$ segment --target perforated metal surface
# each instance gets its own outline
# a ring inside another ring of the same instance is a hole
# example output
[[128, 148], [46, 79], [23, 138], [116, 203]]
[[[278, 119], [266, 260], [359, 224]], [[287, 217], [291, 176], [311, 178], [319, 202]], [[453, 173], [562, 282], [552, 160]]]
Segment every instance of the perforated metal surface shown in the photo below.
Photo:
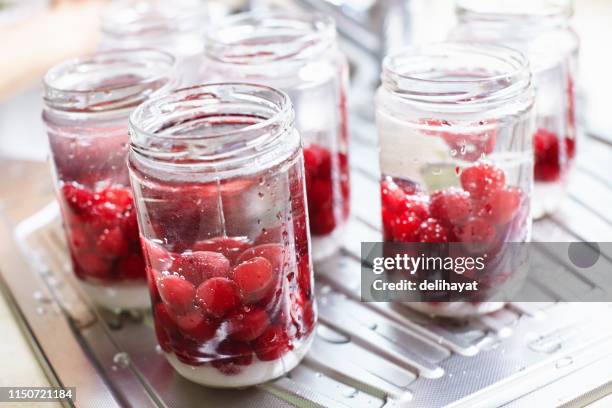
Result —
[[[352, 142], [354, 216], [348, 228], [346, 241], [339, 255], [317, 267], [317, 293], [321, 320], [312, 348], [302, 364], [287, 376], [259, 387], [237, 391], [220, 391], [197, 386], [177, 376], [156, 349], [150, 316], [105, 314], [91, 308], [71, 274], [55, 205], [51, 205], [16, 225], [16, 241], [35, 274], [41, 276], [52, 304], [58, 304], [59, 315], [68, 317], [73, 336], [81, 346], [80, 352], [90, 356], [91, 366], [107, 386], [100, 391], [113, 396], [108, 402], [120, 405], [186, 407], [201, 401], [224, 406], [303, 406], [376, 407], [400, 405], [408, 407], [479, 406], [487, 407], [511, 403], [522, 397], [537, 395], [537, 390], [578, 370], [587, 369], [597, 361], [612, 354], [612, 320], [605, 318], [612, 310], [609, 304], [556, 304], [557, 294], [549, 292], [550, 302], [510, 304], [499, 312], [462, 322], [430, 318], [404, 306], [379, 303], [363, 304], [359, 302], [360, 242], [380, 240], [376, 157], [372, 129], [368, 124], [357, 124], [361, 131]], [[570, 195], [557, 215], [536, 223], [533, 236], [537, 240], [594, 240], [612, 236], [612, 221], [601, 206], [602, 197], [612, 197], [612, 186], [606, 181], [605, 172], [583, 158], [594, 150], [602, 160], [612, 161], [612, 149], [597, 140], [585, 141]], [[23, 271], [5, 270], [8, 288], [14, 287]], [[71, 376], [66, 367], [57, 367], [54, 374], [63, 383]], [[114, 357], [119, 353], [127, 353], [130, 364], [118, 365]], [[23, 313], [29, 325], [44, 325], [45, 321]], [[43, 355], [58, 351], [46, 346], [44, 337], [39, 343]], [[32, 298], [16, 298], [17, 305], [25, 310]], [[39, 282], [31, 280], [31, 293], [36, 293]], [[543, 281], [532, 290], [548, 290]], [[610, 260], [612, 254], [603, 254]]]

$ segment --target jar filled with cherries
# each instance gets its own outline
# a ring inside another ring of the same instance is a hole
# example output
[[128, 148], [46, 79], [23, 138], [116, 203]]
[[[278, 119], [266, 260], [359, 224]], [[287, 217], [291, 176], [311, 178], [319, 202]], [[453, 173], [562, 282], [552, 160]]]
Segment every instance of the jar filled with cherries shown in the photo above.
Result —
[[[377, 93], [376, 110], [380, 149], [382, 221], [385, 242], [459, 243], [473, 256], [495, 253], [500, 259], [504, 256], [506, 243], [530, 240], [530, 200], [533, 177], [532, 166], [532, 122], [533, 91], [528, 63], [520, 53], [502, 47], [462, 45], [443, 43], [403, 50], [386, 58], [383, 65], [382, 84]], [[458, 316], [488, 312], [502, 305], [497, 302], [415, 303], [409, 305], [434, 314]], [[498, 285], [513, 275], [514, 271], [504, 271], [503, 279], [492, 270], [475, 277], [484, 289], [488, 285]]]
[[294, 114], [288, 95], [265, 86], [224, 83], [187, 88], [144, 103], [131, 116], [131, 146], [129, 164], [144, 249], [157, 338], [170, 363], [184, 377], [205, 385], [217, 387], [241, 387], [261, 383], [280, 376], [297, 365], [308, 349], [316, 319], [306, 209], [304, 166], [300, 138], [294, 126]]
[[48, 132], [57, 193], [74, 272], [95, 303], [111, 309], [146, 308], [149, 304], [146, 293], [146, 281], [145, 266], [141, 249], [136, 216], [126, 163], [128, 144], [128, 118], [131, 111], [150, 96], [166, 91], [173, 86], [175, 59], [167, 53], [148, 49], [136, 49], [95, 54], [89, 57], [67, 61], [51, 69], [44, 78], [44, 106], [43, 118]]

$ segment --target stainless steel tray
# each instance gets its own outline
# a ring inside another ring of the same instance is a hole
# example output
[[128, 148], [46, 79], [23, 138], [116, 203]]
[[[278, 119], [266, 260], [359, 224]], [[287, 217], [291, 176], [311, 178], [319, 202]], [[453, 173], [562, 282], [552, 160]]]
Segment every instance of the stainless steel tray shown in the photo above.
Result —
[[[137, 313], [116, 315], [93, 308], [71, 274], [55, 203], [49, 204], [28, 217], [19, 216], [25, 209], [6, 211], [0, 229], [0, 267], [3, 286], [53, 383], [77, 387], [77, 406], [189, 407], [194, 406], [255, 407], [312, 406], [335, 407], [472, 407], [557, 405], [582, 406], [612, 392], [612, 334], [611, 303], [557, 303], [561, 295], [547, 289], [542, 281], [533, 288], [549, 295], [549, 302], [510, 304], [499, 312], [462, 322], [430, 318], [401, 305], [359, 302], [360, 263], [360, 241], [379, 241], [378, 172], [373, 128], [367, 123], [354, 123], [352, 150], [353, 217], [349, 223], [344, 246], [336, 256], [316, 269], [320, 321], [313, 347], [302, 364], [286, 376], [258, 387], [235, 391], [215, 390], [195, 385], [175, 374], [156, 346], [150, 315]], [[612, 236], [612, 219], [609, 213], [612, 191], [604, 163], [612, 163], [612, 147], [591, 136], [583, 141], [569, 196], [556, 216], [536, 222], [533, 239], [553, 241], [606, 241]], [[570, 268], [561, 268], [559, 273], [572, 273]], [[594, 282], [584, 290], [597, 290]], [[602, 254], [610, 262], [612, 254]]]

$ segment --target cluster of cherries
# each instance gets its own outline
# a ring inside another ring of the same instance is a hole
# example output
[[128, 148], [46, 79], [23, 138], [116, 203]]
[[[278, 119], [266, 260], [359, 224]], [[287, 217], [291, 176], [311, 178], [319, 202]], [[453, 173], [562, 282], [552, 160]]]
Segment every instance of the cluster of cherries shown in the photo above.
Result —
[[[575, 139], [571, 137], [560, 138], [556, 133], [545, 129], [539, 128], [535, 134], [533, 139], [534, 153], [534, 177], [535, 181], [546, 182], [558, 181], [569, 167], [575, 155]], [[562, 149], [566, 150], [563, 153]]]
[[[308, 203], [310, 231], [313, 236], [321, 236], [329, 234], [335, 229], [339, 222], [338, 217], [335, 212], [338, 198], [334, 194], [334, 185], [332, 169], [332, 155], [328, 149], [316, 144], [312, 144], [304, 148], [304, 156], [306, 187]], [[342, 199], [341, 217], [343, 221], [349, 216], [349, 167], [347, 154], [339, 152], [337, 156], [340, 182], [340, 195]]]
[[272, 361], [280, 358], [293, 348], [293, 342], [311, 334], [315, 320], [311, 293], [309, 260], [307, 255], [299, 257], [296, 267], [291, 266], [291, 248], [259, 238], [253, 242], [241, 237], [219, 237], [194, 243], [190, 249], [179, 253], [169, 251], [151, 241], [143, 240], [151, 290], [156, 332], [160, 346], [167, 352], [173, 352], [181, 362], [194, 366], [210, 364], [226, 375], [240, 374], [241, 368], [252, 364], [255, 356], [261, 361]]
[[139, 233], [131, 188], [120, 185], [113, 185], [94, 191], [76, 182], [64, 182], [61, 186], [61, 202], [71, 255], [75, 272], [79, 278], [103, 283], [146, 279], [145, 268], [139, 237]]
[[449, 188], [435, 191], [429, 195], [422, 191], [416, 184], [397, 179], [385, 178], [381, 184], [383, 230], [385, 241], [434, 243], [461, 242], [469, 244], [495, 244], [500, 241], [508, 227], [517, 217], [524, 195], [520, 189], [506, 185], [506, 176], [503, 170], [488, 162], [480, 162], [462, 170], [460, 176], [461, 188]]

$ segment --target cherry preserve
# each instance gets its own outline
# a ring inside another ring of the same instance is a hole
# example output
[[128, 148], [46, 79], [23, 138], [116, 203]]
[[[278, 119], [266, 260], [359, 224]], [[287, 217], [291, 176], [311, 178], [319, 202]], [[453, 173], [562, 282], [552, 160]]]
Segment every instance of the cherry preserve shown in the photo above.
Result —
[[187, 88], [144, 103], [131, 116], [131, 149], [129, 163], [147, 269], [157, 338], [170, 363], [181, 375], [195, 382], [214, 387], [241, 387], [261, 383], [280, 376], [298, 364], [308, 349], [316, 320], [305, 194], [304, 162], [299, 135], [294, 127], [294, 114], [288, 95], [265, 86], [225, 83]]
[[95, 303], [111, 309], [146, 308], [149, 304], [146, 294], [146, 276], [131, 188], [126, 164], [128, 137], [128, 119], [130, 111], [149, 96], [167, 90], [172, 84], [174, 57], [156, 50], [138, 49], [134, 50], [102, 53], [89, 57], [67, 61], [51, 69], [45, 76], [45, 105], [43, 116], [47, 127], [56, 182], [56, 188], [74, 272]]
[[[488, 254], [503, 259], [507, 242], [524, 242], [530, 239], [530, 202], [532, 179], [532, 119], [533, 91], [527, 63], [522, 55], [507, 48], [484, 46], [472, 46], [444, 43], [403, 50], [385, 58], [382, 78], [383, 82], [377, 93], [376, 106], [380, 148], [382, 219], [384, 242], [457, 243], [473, 256]], [[501, 306], [499, 302], [409, 302], [412, 307], [429, 313], [452, 316], [461, 316], [489, 312]], [[502, 285], [518, 271], [488, 271], [477, 279], [482, 285]]]

